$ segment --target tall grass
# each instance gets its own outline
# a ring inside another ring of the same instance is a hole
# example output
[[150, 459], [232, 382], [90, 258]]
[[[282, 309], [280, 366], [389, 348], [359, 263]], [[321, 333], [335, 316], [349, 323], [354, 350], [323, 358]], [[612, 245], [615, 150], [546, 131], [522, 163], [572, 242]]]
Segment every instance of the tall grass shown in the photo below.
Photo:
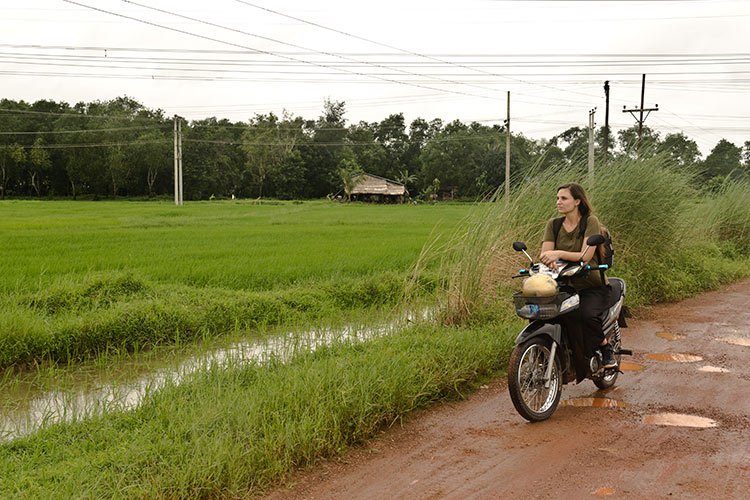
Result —
[[748, 255], [750, 222], [750, 188], [747, 184], [732, 183], [716, 196], [707, 198], [692, 187], [695, 183], [694, 173], [679, 169], [662, 155], [643, 161], [622, 159], [597, 169], [594, 177], [589, 176], [583, 164], [561, 166], [531, 173], [516, 181], [517, 186], [507, 202], [497, 193], [491, 202], [468, 217], [448, 242], [435, 246], [421, 256], [418, 268], [428, 262], [438, 262], [442, 279], [438, 296], [443, 321], [449, 325], [475, 321], [489, 314], [496, 317], [510, 310], [508, 298], [514, 286], [510, 278], [518, 268], [528, 263], [526, 258], [512, 250], [512, 241], [525, 241], [533, 258], [539, 255], [545, 221], [557, 215], [554, 202], [557, 188], [566, 182], [577, 181], [586, 188], [595, 213], [613, 235], [616, 249], [615, 266], [610, 275], [624, 277], [629, 285], [631, 306], [676, 299], [745, 275], [744, 267], [716, 250], [730, 242], [737, 255]]

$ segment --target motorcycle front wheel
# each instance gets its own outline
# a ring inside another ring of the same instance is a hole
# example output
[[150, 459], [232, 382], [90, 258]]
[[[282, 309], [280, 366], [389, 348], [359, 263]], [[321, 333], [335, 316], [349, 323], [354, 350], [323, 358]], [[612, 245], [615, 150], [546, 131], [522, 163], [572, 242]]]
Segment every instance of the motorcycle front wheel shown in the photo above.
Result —
[[[559, 404], [562, 388], [562, 380], [559, 359], [551, 359], [550, 340], [545, 337], [534, 337], [515, 347], [511, 354], [508, 372], [508, 385], [510, 396], [515, 408], [521, 416], [532, 422], [546, 420], [553, 414]], [[553, 363], [551, 375], [547, 388], [544, 379], [549, 363]]]

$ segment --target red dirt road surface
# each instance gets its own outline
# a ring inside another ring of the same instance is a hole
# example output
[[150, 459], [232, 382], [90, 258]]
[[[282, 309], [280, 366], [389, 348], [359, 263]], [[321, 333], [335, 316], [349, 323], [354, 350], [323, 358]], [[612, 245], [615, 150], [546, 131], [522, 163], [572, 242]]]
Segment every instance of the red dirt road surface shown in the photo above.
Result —
[[616, 387], [601, 392], [589, 381], [564, 387], [561, 405], [549, 421], [532, 424], [522, 419], [514, 410], [504, 381], [496, 381], [462, 402], [442, 404], [414, 415], [402, 427], [394, 428], [335, 462], [328, 462], [294, 476], [292, 485], [268, 495], [274, 499], [394, 499], [584, 498], [591, 497], [634, 498], [750, 498], [750, 281], [745, 281], [682, 302], [653, 308], [645, 319], [631, 319], [623, 334], [623, 344], [635, 354], [626, 358]]

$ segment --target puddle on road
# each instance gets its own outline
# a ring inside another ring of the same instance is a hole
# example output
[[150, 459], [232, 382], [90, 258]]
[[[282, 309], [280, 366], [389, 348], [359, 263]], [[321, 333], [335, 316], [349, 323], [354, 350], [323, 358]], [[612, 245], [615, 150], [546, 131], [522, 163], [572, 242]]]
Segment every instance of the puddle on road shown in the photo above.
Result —
[[750, 347], [750, 339], [742, 337], [736, 336], [730, 336], [724, 337], [717, 339], [718, 340], [727, 343], [740, 346]]
[[646, 358], [658, 361], [669, 362], [688, 363], [702, 361], [703, 359], [702, 357], [695, 355], [680, 353], [652, 353], [650, 354], [646, 354]]
[[724, 368], [707, 365], [706, 365], [699, 368], [698, 371], [702, 372], [713, 373], [728, 373], [731, 371], [725, 368]]
[[643, 418], [643, 424], [667, 426], [674, 426], [696, 428], [710, 428], [717, 427], [718, 423], [714, 420], [704, 417], [694, 415], [671, 413], [663, 413], [659, 414], [648, 415]]
[[639, 364], [631, 362], [622, 361], [620, 364], [620, 369], [623, 371], [641, 371], [645, 368], [644, 365]]
[[584, 407], [609, 408], [622, 408], [627, 406], [626, 403], [610, 398], [576, 398], [572, 399], [564, 400], [559, 401], [561, 406]]
[[682, 334], [675, 333], [667, 331], [660, 331], [655, 334], [656, 336], [667, 340], [672, 341], [680, 340], [686, 338], [686, 335]]
[[608, 487], [600, 487], [595, 490], [592, 494], [592, 495], [599, 496], [611, 496], [615, 494], [615, 492], [614, 488]]

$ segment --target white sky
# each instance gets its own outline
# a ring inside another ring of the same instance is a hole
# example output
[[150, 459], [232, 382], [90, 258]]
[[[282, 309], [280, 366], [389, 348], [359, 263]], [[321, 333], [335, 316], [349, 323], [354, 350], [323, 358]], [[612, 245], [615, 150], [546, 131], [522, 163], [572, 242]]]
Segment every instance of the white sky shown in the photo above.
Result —
[[506, 115], [506, 92], [511, 91], [512, 131], [537, 139], [550, 137], [570, 127], [587, 125], [589, 110], [596, 107], [596, 126], [604, 125], [604, 80], [611, 80], [610, 126], [615, 130], [633, 125], [636, 121], [622, 109], [640, 106], [641, 73], [646, 73], [645, 107], [660, 106], [645, 122], [663, 135], [681, 131], [697, 142], [705, 156], [722, 137], [740, 146], [750, 137], [750, 0], [599, 1], [381, 0], [377, 2], [276, 0], [163, 0], [159, 1], [85, 0], [1, 0], [0, 43], [1, 98], [32, 101], [47, 99], [70, 102], [108, 100], [125, 94], [147, 106], [194, 120], [211, 116], [246, 121], [258, 113], [287, 111], [311, 120], [319, 116], [325, 98], [346, 102], [347, 122], [376, 121], [403, 111], [408, 123], [415, 118], [501, 123]]

